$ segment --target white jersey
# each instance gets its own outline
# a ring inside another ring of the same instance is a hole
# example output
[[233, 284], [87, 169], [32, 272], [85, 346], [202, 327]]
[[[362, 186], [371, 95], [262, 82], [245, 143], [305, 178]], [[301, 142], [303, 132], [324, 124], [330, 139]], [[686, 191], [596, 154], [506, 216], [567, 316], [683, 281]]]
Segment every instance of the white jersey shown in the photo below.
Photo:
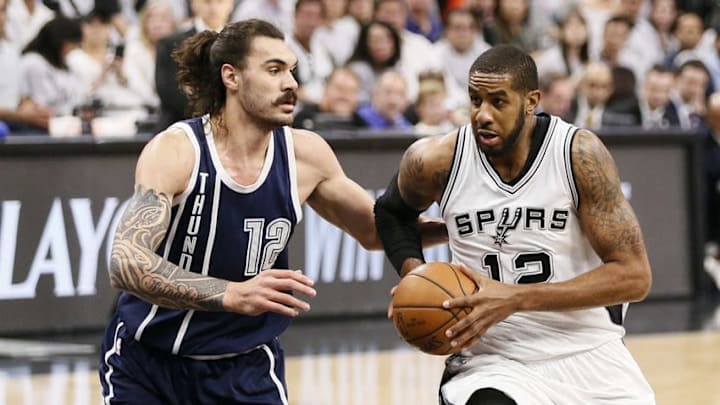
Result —
[[[569, 280], [597, 267], [601, 262], [582, 231], [577, 211], [578, 198], [571, 166], [570, 147], [577, 128], [556, 117], [542, 114], [537, 116], [533, 146], [527, 163], [519, 176], [510, 183], [504, 182], [478, 147], [470, 125], [460, 128], [449, 180], [440, 205], [448, 229], [453, 262], [463, 263], [478, 272], [507, 284], [550, 283]], [[469, 354], [496, 354], [523, 362], [556, 358], [593, 349], [611, 340], [617, 340], [625, 334], [622, 324], [623, 307], [618, 306], [569, 311], [530, 311], [516, 313], [489, 329], [478, 344], [469, 349]]]

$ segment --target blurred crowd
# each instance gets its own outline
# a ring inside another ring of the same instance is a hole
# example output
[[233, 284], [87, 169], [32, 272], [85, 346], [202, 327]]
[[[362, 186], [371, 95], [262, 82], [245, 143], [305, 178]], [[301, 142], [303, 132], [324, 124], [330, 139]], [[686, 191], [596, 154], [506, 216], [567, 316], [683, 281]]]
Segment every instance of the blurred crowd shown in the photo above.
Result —
[[[467, 72], [476, 56], [495, 44], [508, 43], [524, 49], [536, 59], [542, 95], [541, 110], [593, 130], [615, 127], [641, 127], [648, 131], [676, 129], [701, 136], [707, 181], [709, 241], [720, 241], [720, 122], [720, 9], [715, 0], [45, 0], [0, 0], [0, 134], [53, 133], [52, 124], [67, 116], [80, 118], [82, 133], [100, 133], [104, 127], [88, 127], [93, 118], [111, 119], [106, 127], [124, 131], [155, 132], [187, 116], [187, 102], [175, 78], [177, 68], [172, 56], [173, 48], [194, 33], [208, 29], [219, 31], [227, 22], [250, 18], [268, 19], [286, 33], [286, 39], [298, 57], [296, 76], [300, 86], [294, 126], [319, 131], [365, 129], [398, 130], [422, 136], [443, 133], [468, 121]], [[720, 256], [720, 248], [710, 243], [708, 257]], [[720, 260], [714, 266], [720, 281]]]
[[252, 0], [0, 0], [0, 59], [4, 71], [0, 78], [0, 117], [13, 132], [48, 131], [51, 118], [61, 116], [130, 116], [151, 132], [186, 116], [186, 100], [175, 79], [176, 66], [171, 54], [174, 47], [192, 34], [205, 29], [220, 30], [227, 22], [248, 18], [268, 19], [286, 32], [287, 40], [298, 57], [297, 80], [301, 84], [296, 126], [310, 129], [344, 128], [403, 129], [422, 135], [440, 133], [467, 121], [468, 100], [466, 94], [468, 69], [475, 57], [494, 44], [511, 43], [529, 52], [537, 62], [543, 94], [542, 110], [591, 129], [615, 126], [640, 126], [647, 129], [672, 128], [695, 130], [710, 119], [708, 100], [720, 78], [720, 11], [711, 0]]

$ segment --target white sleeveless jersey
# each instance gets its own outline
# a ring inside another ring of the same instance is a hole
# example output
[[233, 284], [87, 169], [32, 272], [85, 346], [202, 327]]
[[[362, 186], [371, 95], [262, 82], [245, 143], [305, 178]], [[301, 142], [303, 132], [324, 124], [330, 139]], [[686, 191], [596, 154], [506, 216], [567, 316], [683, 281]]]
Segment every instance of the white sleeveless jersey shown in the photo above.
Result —
[[[441, 209], [448, 229], [453, 262], [465, 264], [484, 275], [508, 284], [561, 282], [574, 278], [600, 265], [601, 261], [582, 232], [577, 211], [577, 197], [570, 159], [571, 141], [577, 128], [556, 117], [542, 114], [538, 116], [538, 128], [542, 129], [541, 123], [548, 128], [541, 145], [521, 175], [510, 184], [504, 182], [478, 147], [470, 124], [460, 129], [449, 180], [441, 201]], [[473, 354], [493, 353], [521, 361], [532, 361], [559, 357], [592, 349], [610, 340], [622, 338], [625, 329], [621, 326], [624, 308], [617, 306], [570, 311], [530, 311], [516, 313], [489, 329], [478, 344], [468, 351]], [[543, 137], [536, 128], [535, 137]]]

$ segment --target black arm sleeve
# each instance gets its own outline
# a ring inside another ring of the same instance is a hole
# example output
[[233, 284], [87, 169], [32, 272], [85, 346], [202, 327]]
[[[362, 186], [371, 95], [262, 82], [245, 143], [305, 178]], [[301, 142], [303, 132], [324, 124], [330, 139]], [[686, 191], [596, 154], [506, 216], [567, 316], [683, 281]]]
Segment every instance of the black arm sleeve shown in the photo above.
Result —
[[379, 237], [382, 243], [387, 256], [398, 273], [400, 273], [404, 261], [409, 258], [416, 258], [424, 262], [418, 221], [419, 211], [407, 205], [400, 194], [397, 181], [399, 175], [395, 174], [384, 194], [379, 197], [374, 205], [375, 222]]

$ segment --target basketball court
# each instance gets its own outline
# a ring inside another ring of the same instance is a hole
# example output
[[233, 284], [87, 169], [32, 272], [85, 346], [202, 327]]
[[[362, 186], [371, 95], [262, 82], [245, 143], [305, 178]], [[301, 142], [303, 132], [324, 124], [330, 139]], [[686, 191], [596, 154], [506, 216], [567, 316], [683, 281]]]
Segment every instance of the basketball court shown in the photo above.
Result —
[[[423, 354], [399, 341], [391, 322], [379, 316], [341, 320], [298, 320], [281, 339], [288, 355], [286, 367], [290, 405], [393, 405], [398, 404], [437, 405], [437, 385], [442, 371], [443, 357]], [[720, 404], [720, 307], [715, 299], [701, 301], [671, 300], [633, 304], [628, 315], [628, 335], [626, 342], [655, 390], [658, 405]], [[0, 405], [32, 405], [36, 404], [75, 405], [98, 404], [102, 402], [97, 373], [99, 331], [79, 335], [0, 339]]]

